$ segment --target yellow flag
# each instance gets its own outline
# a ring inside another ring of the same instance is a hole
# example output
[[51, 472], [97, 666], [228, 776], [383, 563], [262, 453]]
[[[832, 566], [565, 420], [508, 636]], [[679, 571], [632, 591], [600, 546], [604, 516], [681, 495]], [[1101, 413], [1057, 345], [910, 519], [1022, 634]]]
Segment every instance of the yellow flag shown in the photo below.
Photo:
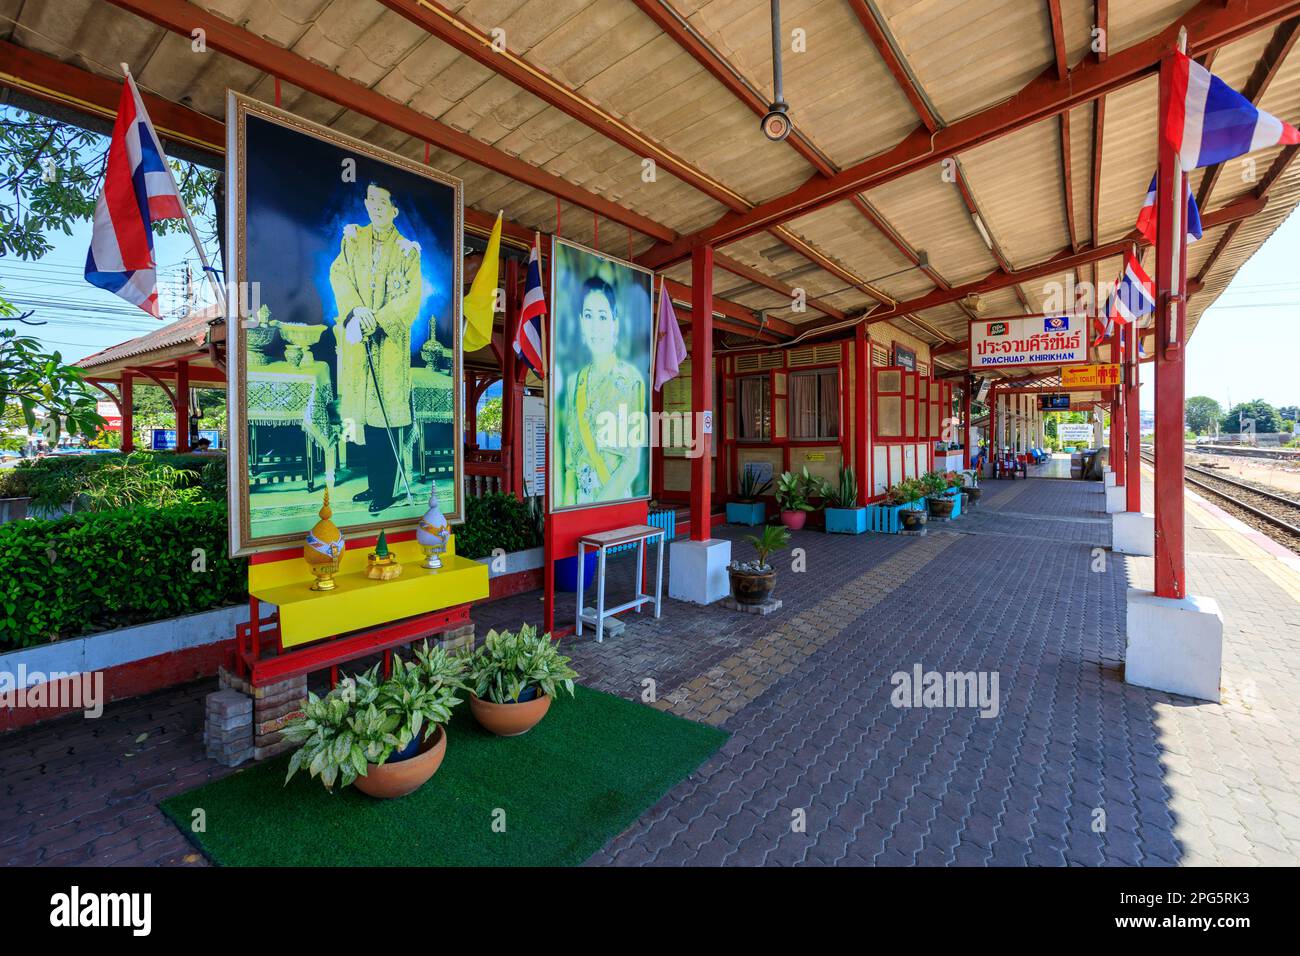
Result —
[[498, 289], [499, 251], [502, 223], [502, 212], [499, 212], [487, 244], [482, 263], [463, 302], [465, 321], [461, 352], [466, 354], [487, 346], [492, 339], [494, 308]]

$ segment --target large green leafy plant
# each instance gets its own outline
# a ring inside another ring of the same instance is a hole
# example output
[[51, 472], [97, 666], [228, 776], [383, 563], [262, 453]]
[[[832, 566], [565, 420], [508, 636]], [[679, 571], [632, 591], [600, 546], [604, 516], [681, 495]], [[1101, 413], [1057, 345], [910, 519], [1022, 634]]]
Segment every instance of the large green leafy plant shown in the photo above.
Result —
[[336, 783], [347, 787], [359, 776], [366, 776], [369, 764], [381, 764], [416, 739], [426, 740], [450, 720], [452, 709], [462, 700], [455, 694], [464, 689], [465, 658], [452, 656], [440, 647], [429, 648], [427, 641], [410, 662], [394, 657], [392, 675], [382, 683], [378, 678], [378, 664], [360, 675], [344, 677], [324, 698], [310, 693], [302, 715], [285, 725], [284, 737], [300, 745], [290, 758], [285, 783], [303, 768], [331, 791]]
[[758, 558], [755, 562], [737, 563], [733, 565], [736, 570], [763, 573], [772, 570], [767, 560], [771, 554], [788, 546], [790, 539], [789, 531], [783, 526], [777, 525], [766, 525], [758, 535], [746, 535], [747, 540], [754, 546]]
[[456, 529], [456, 553], [463, 557], [474, 559], [490, 556], [495, 548], [500, 548], [508, 553], [542, 545], [541, 525], [536, 508], [512, 495], [496, 493], [488, 495], [467, 498], [465, 522]]
[[573, 696], [574, 680], [579, 676], [569, 665], [571, 659], [560, 654], [556, 643], [552, 642], [549, 634], [539, 636], [535, 627], [523, 623], [517, 632], [491, 630], [470, 660], [469, 685], [478, 698], [500, 704], [518, 702], [520, 696], [528, 687], [535, 687], [548, 696], [556, 697], [561, 688]]
[[778, 479], [775, 496], [782, 511], [812, 511], [816, 509], [808, 499], [813, 496], [823, 494], [825, 490], [823, 481], [810, 475], [805, 465], [801, 473], [785, 472]]
[[923, 494], [927, 497], [938, 497], [943, 495], [949, 487], [945, 475], [936, 471], [931, 471], [924, 474], [920, 479]]

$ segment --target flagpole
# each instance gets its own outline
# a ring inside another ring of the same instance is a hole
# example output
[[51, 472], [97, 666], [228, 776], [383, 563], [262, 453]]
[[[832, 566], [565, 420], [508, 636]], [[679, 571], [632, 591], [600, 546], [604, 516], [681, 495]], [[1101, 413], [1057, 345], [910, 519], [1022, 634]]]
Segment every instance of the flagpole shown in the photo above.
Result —
[[[189, 210], [181, 195], [179, 187], [167, 156], [163, 152], [162, 163], [168, 174], [176, 194], [192, 241], [200, 259], [203, 269], [209, 280], [222, 316], [226, 317], [225, 293], [210, 264], [199, 238]], [[144, 103], [127, 63], [121, 62], [120, 66], [135, 95]]]

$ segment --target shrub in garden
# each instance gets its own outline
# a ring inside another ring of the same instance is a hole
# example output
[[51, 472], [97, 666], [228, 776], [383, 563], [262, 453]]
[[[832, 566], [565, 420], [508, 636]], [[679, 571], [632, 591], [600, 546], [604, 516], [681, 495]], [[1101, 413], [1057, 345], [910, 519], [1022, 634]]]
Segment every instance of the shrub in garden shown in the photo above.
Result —
[[497, 493], [476, 497], [466, 497], [466, 521], [454, 530], [456, 538], [456, 554], [467, 558], [476, 559], [490, 556], [495, 548], [501, 548], [507, 553], [536, 547], [542, 545], [542, 535], [534, 510], [529, 503], [508, 494]]
[[[35, 509], [58, 509], [70, 503], [75, 511], [89, 510], [100, 511], [137, 504], [158, 507], [207, 499], [224, 500], [224, 459], [216, 460], [209, 456], [138, 452], [128, 455], [57, 455], [21, 463], [0, 473], [0, 497], [28, 497]], [[214, 465], [221, 469], [219, 492], [215, 483]]]
[[0, 650], [35, 645], [63, 638], [201, 611], [247, 600], [246, 560], [227, 557], [227, 510], [223, 503], [204, 502], [161, 508], [140, 508], [78, 514], [51, 521], [32, 519], [0, 525]]

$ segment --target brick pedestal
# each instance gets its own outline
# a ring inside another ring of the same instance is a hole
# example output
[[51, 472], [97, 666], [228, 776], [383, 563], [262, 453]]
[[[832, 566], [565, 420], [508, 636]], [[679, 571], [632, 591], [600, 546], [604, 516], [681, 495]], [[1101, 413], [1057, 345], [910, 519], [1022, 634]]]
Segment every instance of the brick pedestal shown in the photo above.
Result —
[[208, 695], [205, 700], [205, 721], [204, 738], [208, 757], [225, 766], [236, 766], [253, 756], [253, 700], [234, 689], [223, 689]]
[[271, 758], [290, 748], [292, 744], [282, 736], [283, 727], [292, 719], [301, 714], [307, 692], [307, 680], [305, 674], [276, 683], [255, 687], [243, 678], [223, 668], [219, 672], [219, 680], [223, 689], [233, 690], [250, 699], [252, 732], [253, 758], [259, 761]]

